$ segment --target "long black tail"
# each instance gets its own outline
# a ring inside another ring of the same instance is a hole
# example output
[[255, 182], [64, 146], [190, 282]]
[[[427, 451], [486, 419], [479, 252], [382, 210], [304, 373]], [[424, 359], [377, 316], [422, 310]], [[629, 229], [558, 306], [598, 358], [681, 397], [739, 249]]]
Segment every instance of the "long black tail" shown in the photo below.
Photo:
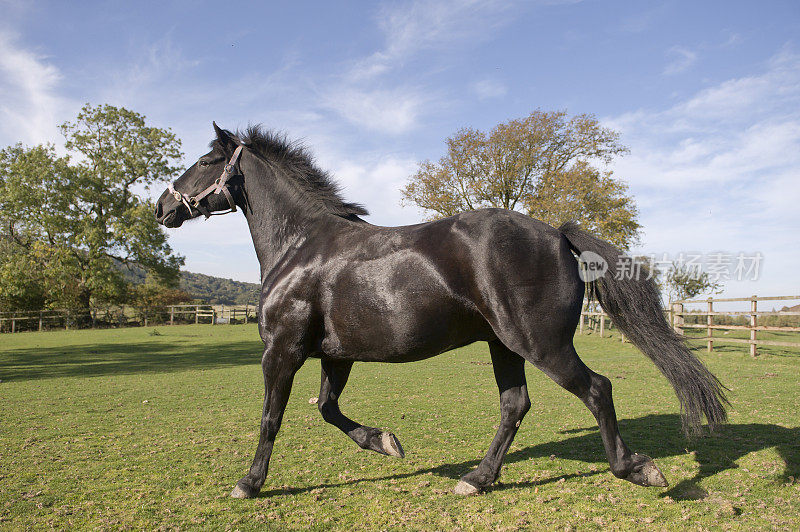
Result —
[[583, 231], [574, 222], [569, 222], [558, 228], [578, 254], [588, 251], [598, 254], [608, 265], [610, 270], [594, 282], [595, 292], [602, 307], [611, 317], [615, 325], [652, 361], [671, 383], [681, 403], [681, 413], [684, 430], [688, 433], [700, 433], [703, 415], [711, 427], [727, 421], [725, 388], [718, 380], [688, 348], [683, 338], [672, 329], [664, 316], [659, 291], [654, 281], [645, 279], [631, 271], [632, 260], [611, 244]]

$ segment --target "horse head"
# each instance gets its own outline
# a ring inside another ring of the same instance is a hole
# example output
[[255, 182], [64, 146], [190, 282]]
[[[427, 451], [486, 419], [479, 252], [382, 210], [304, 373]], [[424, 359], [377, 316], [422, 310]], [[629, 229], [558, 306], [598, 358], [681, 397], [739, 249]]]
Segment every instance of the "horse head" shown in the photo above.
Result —
[[241, 140], [233, 134], [220, 128], [214, 123], [214, 127], [217, 137], [211, 144], [211, 151], [202, 156], [162, 193], [156, 204], [155, 216], [159, 223], [167, 227], [180, 227], [184, 221], [203, 215], [207, 217], [236, 211], [237, 200], [242, 198], [243, 177], [239, 169], [239, 160], [244, 146]]

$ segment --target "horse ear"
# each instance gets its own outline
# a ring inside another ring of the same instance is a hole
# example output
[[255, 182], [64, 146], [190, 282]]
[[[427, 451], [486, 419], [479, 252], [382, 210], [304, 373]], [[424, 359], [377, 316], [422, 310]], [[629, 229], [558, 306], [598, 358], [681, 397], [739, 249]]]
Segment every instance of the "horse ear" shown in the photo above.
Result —
[[241, 141], [232, 134], [227, 131], [220, 128], [216, 123], [217, 122], [212, 122], [218, 140], [223, 147], [233, 149], [237, 146], [241, 144]]

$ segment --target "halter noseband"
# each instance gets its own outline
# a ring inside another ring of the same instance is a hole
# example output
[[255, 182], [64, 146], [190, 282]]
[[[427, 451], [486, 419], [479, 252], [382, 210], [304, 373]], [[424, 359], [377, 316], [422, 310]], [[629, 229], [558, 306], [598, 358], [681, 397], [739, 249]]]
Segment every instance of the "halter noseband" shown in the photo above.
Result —
[[[226, 214], [232, 212], [236, 212], [236, 205], [228, 188], [227, 182], [233, 175], [239, 175], [235, 171], [235, 167], [244, 146], [239, 145], [234, 152], [219, 178], [211, 185], [196, 195], [191, 197], [174, 189], [174, 184], [170, 183], [167, 189], [176, 200], [184, 204], [191, 214], [193, 208], [203, 214], [207, 220], [210, 216]], [[200, 204], [200, 201], [212, 193], [217, 194], [224, 193], [231, 209], [219, 212], [211, 212]]]

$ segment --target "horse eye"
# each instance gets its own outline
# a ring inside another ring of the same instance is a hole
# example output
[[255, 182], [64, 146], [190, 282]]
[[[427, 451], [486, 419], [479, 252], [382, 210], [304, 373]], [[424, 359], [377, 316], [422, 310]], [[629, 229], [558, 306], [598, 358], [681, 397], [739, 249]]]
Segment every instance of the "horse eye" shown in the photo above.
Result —
[[205, 167], [210, 165], [209, 164], [208, 161], [202, 160], [198, 162], [201, 167]]

